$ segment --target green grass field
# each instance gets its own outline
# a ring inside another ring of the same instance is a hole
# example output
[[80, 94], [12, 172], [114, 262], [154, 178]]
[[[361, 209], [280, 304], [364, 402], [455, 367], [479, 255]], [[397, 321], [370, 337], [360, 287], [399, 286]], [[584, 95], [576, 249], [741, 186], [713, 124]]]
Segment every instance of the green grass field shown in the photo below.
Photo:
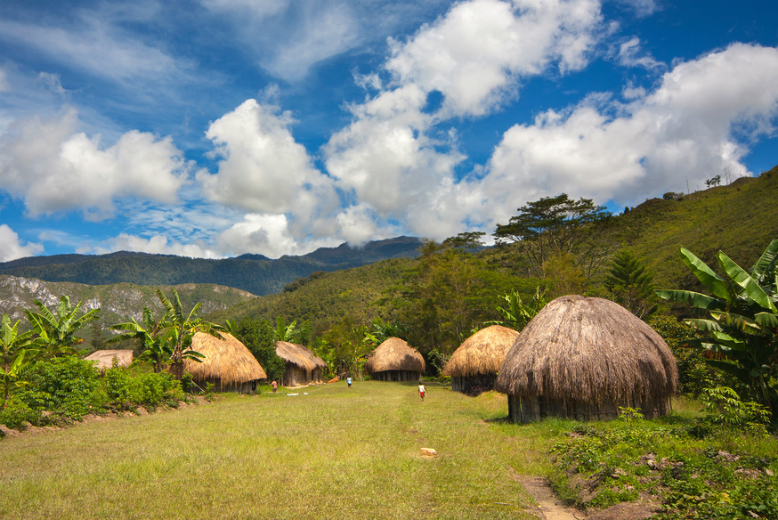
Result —
[[[493, 392], [473, 399], [430, 384], [426, 401], [421, 403], [414, 384], [358, 382], [349, 391], [344, 383], [296, 390], [297, 396], [287, 396], [288, 391], [251, 397], [223, 396], [214, 403], [149, 415], [87, 423], [60, 431], [0, 441], [0, 518], [115, 519], [167, 518], [174, 519], [439, 518], [537, 518], [523, 509], [532, 503], [516, 480], [517, 475], [537, 476], [549, 473], [548, 448], [570, 428], [570, 423], [549, 421], [531, 426], [506, 424], [507, 399]], [[434, 458], [420, 457], [420, 447], [434, 448], [440, 456]]]

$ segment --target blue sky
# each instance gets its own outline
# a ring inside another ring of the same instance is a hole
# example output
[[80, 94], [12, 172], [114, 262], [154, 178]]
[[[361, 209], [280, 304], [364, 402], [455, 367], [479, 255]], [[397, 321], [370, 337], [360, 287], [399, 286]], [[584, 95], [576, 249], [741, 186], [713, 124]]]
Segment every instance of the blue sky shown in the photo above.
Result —
[[463, 231], [481, 230], [489, 234], [528, 201], [562, 193], [591, 199], [616, 211], [670, 191], [703, 189], [705, 180], [719, 174], [725, 182], [760, 173], [778, 164], [778, 4], [773, 1], [536, 0], [402, 1], [362, 0], [218, 0], [111, 2], [34, 2], [7, 0], [0, 4], [0, 262], [31, 255], [129, 250], [212, 258], [258, 253], [272, 257], [309, 252], [315, 248], [406, 235], [443, 239]]

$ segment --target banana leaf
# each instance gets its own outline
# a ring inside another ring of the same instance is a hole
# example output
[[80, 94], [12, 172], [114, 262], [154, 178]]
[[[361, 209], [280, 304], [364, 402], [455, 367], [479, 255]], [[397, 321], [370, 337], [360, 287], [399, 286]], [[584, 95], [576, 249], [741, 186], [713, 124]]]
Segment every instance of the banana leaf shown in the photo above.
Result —
[[679, 252], [683, 261], [706, 288], [714, 295], [728, 301], [730, 296], [727, 284], [724, 280], [708, 267], [705, 263], [684, 247], [681, 247]]
[[711, 311], [710, 313], [713, 318], [721, 323], [735, 328], [744, 333], [754, 335], [759, 335], [763, 334], [763, 331], [755, 321], [747, 317], [738, 314], [718, 311]]
[[697, 292], [681, 290], [660, 290], [655, 293], [661, 298], [680, 303], [686, 303], [695, 308], [706, 310], [723, 310], [725, 307], [725, 303], [713, 297]]
[[776, 262], [778, 259], [778, 239], [773, 239], [767, 248], [753, 267], [752, 270], [753, 275], [760, 278], [769, 273], [775, 266]]
[[755, 302], [762, 307], [774, 311], [778, 311], [768, 295], [758, 283], [744, 270], [729, 258], [727, 255], [720, 251], [717, 255], [720, 264], [730, 278], [738, 285], [745, 290], [746, 294]]

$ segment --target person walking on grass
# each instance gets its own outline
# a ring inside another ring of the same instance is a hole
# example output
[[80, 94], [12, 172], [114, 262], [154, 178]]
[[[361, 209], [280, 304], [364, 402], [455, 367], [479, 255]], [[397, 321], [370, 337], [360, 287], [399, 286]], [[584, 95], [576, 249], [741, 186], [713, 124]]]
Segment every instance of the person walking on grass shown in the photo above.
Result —
[[425, 388], [422, 381], [419, 381], [419, 388], [418, 386], [420, 396], [422, 401], [424, 400], [425, 396]]
[[352, 379], [351, 377], [347, 377], [347, 380], [348, 388], [351, 388], [352, 384]]
[[278, 384], [277, 383], [274, 379], [271, 384], [273, 394], [274, 393], [278, 392], [277, 391]]

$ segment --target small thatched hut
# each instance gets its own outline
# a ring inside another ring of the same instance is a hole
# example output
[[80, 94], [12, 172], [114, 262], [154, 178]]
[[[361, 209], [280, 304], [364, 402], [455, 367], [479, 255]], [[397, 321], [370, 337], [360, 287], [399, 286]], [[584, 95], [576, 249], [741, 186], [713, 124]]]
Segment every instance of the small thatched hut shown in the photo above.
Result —
[[365, 364], [366, 371], [374, 380], [387, 381], [418, 381], [425, 370], [425, 361], [419, 352], [408, 345], [404, 340], [392, 336], [379, 345]]
[[618, 406], [640, 409], [647, 419], [669, 413], [669, 398], [677, 392], [678, 372], [674, 356], [661, 337], [650, 327], [621, 306], [608, 300], [571, 295], [555, 299], [534, 317], [518, 337], [508, 353], [497, 379], [496, 390], [509, 395], [509, 416], [515, 422], [529, 422], [549, 416], [566, 417], [582, 420], [606, 420], [618, 417]]
[[322, 383], [323, 369], [327, 367], [326, 362], [315, 354], [305, 346], [282, 341], [276, 342], [276, 354], [285, 361], [285, 371], [282, 380], [282, 385], [288, 387]]
[[97, 369], [102, 370], [107, 369], [112, 367], [114, 357], [117, 360], [118, 366], [129, 366], [133, 360], [133, 350], [98, 350], [83, 359], [93, 361], [94, 361]]
[[452, 390], [475, 396], [483, 392], [493, 390], [497, 375], [504, 361], [506, 354], [519, 334], [517, 331], [498, 325], [493, 325], [477, 332], [468, 338], [454, 353], [444, 367], [443, 375], [452, 377]]
[[193, 381], [204, 388], [205, 383], [214, 383], [214, 391], [233, 391], [243, 393], [250, 393], [255, 389], [258, 382], [267, 377], [264, 370], [248, 348], [230, 334], [223, 331], [220, 339], [205, 333], [196, 333], [192, 339], [191, 349], [204, 355], [201, 363], [191, 360], [184, 360], [184, 371], [192, 375]]

